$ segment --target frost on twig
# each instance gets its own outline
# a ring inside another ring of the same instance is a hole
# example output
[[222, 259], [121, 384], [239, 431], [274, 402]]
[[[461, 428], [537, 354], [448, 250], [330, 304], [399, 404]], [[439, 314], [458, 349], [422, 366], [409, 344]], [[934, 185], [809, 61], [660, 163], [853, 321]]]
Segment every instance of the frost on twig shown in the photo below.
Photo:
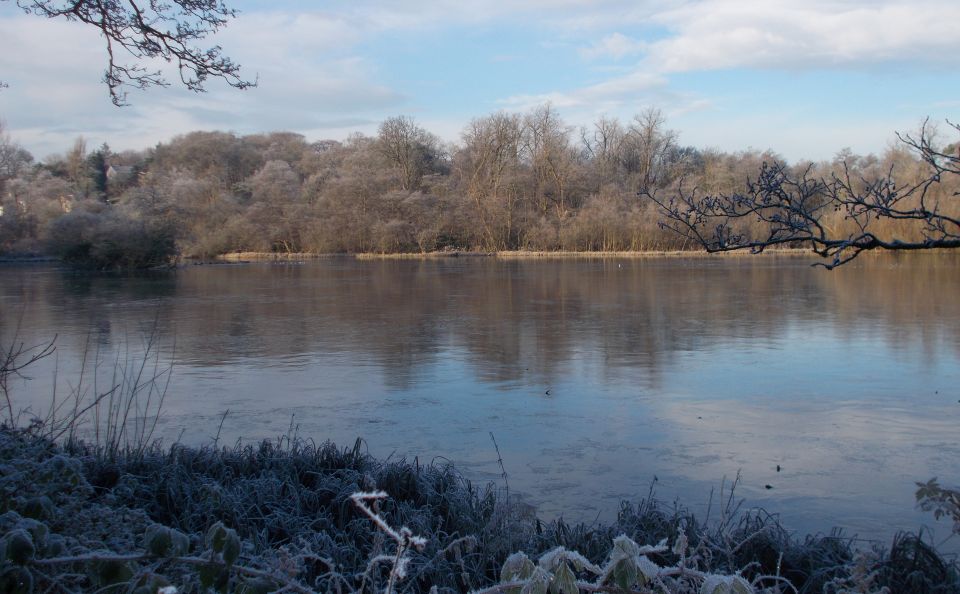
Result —
[[368, 566], [367, 572], [364, 577], [364, 582], [378, 562], [390, 560], [392, 564], [385, 593], [390, 594], [394, 591], [395, 584], [406, 577], [409, 560], [408, 552], [411, 547], [421, 552], [428, 542], [425, 538], [413, 534], [411, 530], [405, 526], [398, 529], [392, 527], [367, 503], [380, 501], [390, 496], [382, 490], [369, 492], [356, 492], [349, 497], [357, 507], [385, 534], [395, 541], [397, 548], [396, 554], [392, 558], [382, 555], [374, 557]]

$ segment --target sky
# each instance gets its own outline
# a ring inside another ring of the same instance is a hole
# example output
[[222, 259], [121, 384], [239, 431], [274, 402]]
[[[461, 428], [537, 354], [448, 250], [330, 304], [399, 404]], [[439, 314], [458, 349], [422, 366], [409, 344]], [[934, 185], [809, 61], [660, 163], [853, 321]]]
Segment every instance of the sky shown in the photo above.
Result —
[[99, 31], [82, 24], [24, 15], [12, 0], [0, 0], [0, 82], [0, 117], [9, 135], [40, 159], [67, 150], [80, 135], [93, 147], [105, 142], [115, 150], [146, 148], [192, 130], [225, 130], [243, 134], [279, 130], [301, 133], [309, 140], [342, 139], [354, 131], [374, 135], [380, 120], [405, 114], [446, 141], [456, 143], [469, 120], [502, 110], [523, 112], [548, 101], [571, 127], [588, 126], [601, 115], [626, 121], [650, 107], [660, 109], [683, 145], [732, 151], [770, 149], [791, 161], [829, 159], [846, 147], [860, 154], [881, 153], [896, 142], [895, 133], [916, 130], [923, 119], [960, 121], [960, 34], [960, 2], [954, 0], [492, 0], [473, 2], [458, 0], [271, 0], [226, 0], [241, 13], [210, 41], [243, 66], [243, 74], [260, 84], [243, 92], [211, 79], [204, 94], [196, 94], [178, 86], [129, 91], [129, 107], [114, 108], [102, 80], [107, 59]]

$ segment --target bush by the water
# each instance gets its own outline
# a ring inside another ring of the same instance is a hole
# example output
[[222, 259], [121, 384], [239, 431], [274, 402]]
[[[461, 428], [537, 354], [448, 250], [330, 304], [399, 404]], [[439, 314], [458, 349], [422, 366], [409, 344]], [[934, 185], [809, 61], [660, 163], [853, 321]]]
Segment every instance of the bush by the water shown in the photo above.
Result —
[[[622, 583], [634, 591], [660, 591], [666, 577], [644, 584], [643, 568], [661, 567], [678, 591], [737, 592], [748, 584], [753, 591], [784, 592], [916, 592], [943, 593], [960, 591], [957, 569], [917, 536], [898, 536], [890, 549], [857, 553], [843, 536], [791, 538], [770, 515], [760, 513], [722, 514], [720, 521], [702, 522], [683, 509], [666, 508], [651, 498], [623, 504], [615, 522], [609, 525], [571, 525], [559, 520], [544, 524], [490, 486], [477, 487], [448, 465], [378, 460], [364, 453], [361, 441], [347, 449], [300, 440], [281, 440], [225, 449], [158, 446], [134, 453], [107, 452], [75, 443], [61, 447], [21, 430], [0, 429], [0, 514], [3, 560], [0, 564], [0, 590], [14, 592], [80, 591], [155, 592], [172, 583], [180, 592], [223, 591], [382, 591], [397, 571], [398, 552], [390, 539], [355, 505], [354, 492], [382, 490], [390, 494], [375, 510], [388, 526], [402, 526], [427, 539], [422, 549], [404, 552], [404, 580], [391, 583], [395, 591], [520, 591], [497, 583], [525, 578], [534, 592], [540, 572], [519, 551], [534, 559], [552, 550], [539, 564], [578, 582], [564, 582], [567, 588], [584, 585], [589, 565], [612, 567], [610, 576], [589, 582], [594, 591], [613, 591]], [[665, 541], [667, 546], [642, 548], [636, 546]]]
[[124, 269], [142, 269], [170, 264], [178, 256], [174, 230], [170, 225], [141, 219], [110, 209], [102, 212], [74, 211], [63, 216], [52, 222], [47, 243], [49, 253], [72, 265], [99, 270]]

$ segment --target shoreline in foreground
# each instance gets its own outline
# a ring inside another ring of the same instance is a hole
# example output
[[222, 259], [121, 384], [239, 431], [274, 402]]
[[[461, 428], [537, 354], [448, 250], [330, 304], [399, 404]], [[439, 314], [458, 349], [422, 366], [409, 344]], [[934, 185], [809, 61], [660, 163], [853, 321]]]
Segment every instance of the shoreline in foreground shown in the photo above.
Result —
[[[743, 576], [759, 592], [878, 591], [948, 593], [960, 588], [959, 567], [918, 536], [898, 535], [886, 550], [862, 551], [843, 535], [793, 537], [768, 512], [739, 510], [734, 501], [721, 502], [718, 519], [698, 519], [682, 507], [664, 505], [651, 497], [623, 503], [615, 522], [602, 526], [540, 521], [525, 507], [511, 505], [508, 491], [472, 484], [451, 465], [376, 459], [364, 452], [360, 439], [350, 449], [287, 438], [230, 448], [172, 446], [139, 448], [60, 446], [22, 431], [0, 428], [0, 488], [4, 493], [0, 529], [6, 557], [0, 566], [0, 586], [30, 581], [29, 591], [122, 588], [151, 594], [167, 583], [183, 592], [206, 591], [207, 585], [222, 586], [222, 591], [345, 591], [382, 590], [389, 577], [372, 559], [399, 559], [400, 554], [355, 503], [357, 492], [386, 492], [377, 512], [388, 526], [403, 526], [426, 541], [406, 551], [406, 579], [396, 584], [396, 592], [438, 592], [496, 591], [503, 564], [521, 550], [534, 559], [559, 546], [578, 552], [591, 564], [607, 564], [625, 546], [621, 534], [640, 546], [653, 545], [643, 556], [662, 569], [686, 565], [689, 575]], [[701, 591], [693, 579], [681, 592]], [[793, 589], [779, 589], [788, 579]]]

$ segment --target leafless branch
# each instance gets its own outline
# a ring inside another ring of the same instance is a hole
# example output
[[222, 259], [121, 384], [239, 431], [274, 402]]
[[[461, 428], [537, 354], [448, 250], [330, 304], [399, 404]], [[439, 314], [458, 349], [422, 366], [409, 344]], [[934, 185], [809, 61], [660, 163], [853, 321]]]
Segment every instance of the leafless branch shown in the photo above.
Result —
[[[218, 31], [237, 15], [237, 11], [228, 7], [220, 0], [172, 0], [168, 2], [124, 0], [17, 0], [17, 5], [27, 13], [50, 18], [63, 18], [84, 23], [99, 29], [105, 41], [108, 63], [103, 80], [108, 86], [112, 102], [118, 106], [127, 105], [125, 87], [145, 88], [168, 85], [160, 70], [153, 70], [139, 63], [144, 60], [160, 58], [169, 63], [176, 63], [181, 83], [192, 91], [203, 92], [205, 82], [211, 77], [224, 79], [230, 86], [240, 89], [256, 86], [256, 82], [241, 78], [240, 66], [222, 54], [222, 48], [215, 45], [205, 49], [194, 45]], [[115, 52], [119, 47], [135, 60], [131, 63], [122, 62]]]
[[[892, 167], [883, 175], [870, 179], [856, 176], [844, 162], [842, 171], [825, 178], [812, 177], [810, 166], [798, 173], [780, 162], [765, 162], [756, 178], [749, 181], [743, 193], [701, 195], [696, 187], [687, 188], [682, 181], [667, 198], [649, 190], [638, 194], [655, 202], [663, 216], [659, 226], [700, 245], [709, 253], [747, 249], [755, 253], [777, 246], [807, 247], [827, 261], [818, 264], [831, 269], [851, 261], [863, 252], [876, 249], [896, 251], [925, 250], [937, 248], [960, 248], [960, 218], [949, 209], [948, 198], [956, 198], [959, 192], [945, 191], [942, 185], [947, 176], [960, 176], [960, 155], [934, 149], [930, 122], [925, 122], [917, 136], [900, 135], [901, 140], [919, 155], [925, 170], [920, 179], [904, 181]], [[952, 127], [960, 133], [960, 127], [951, 123]], [[893, 222], [901, 226], [890, 230]]]
[[22, 321], [22, 316], [18, 321], [8, 347], [4, 350], [0, 350], [0, 393], [3, 397], [7, 417], [6, 422], [12, 427], [16, 425], [16, 417], [14, 412], [9, 383], [10, 379], [14, 377], [24, 378], [23, 371], [30, 366], [51, 355], [55, 352], [56, 336], [48, 342], [39, 345], [27, 346], [19, 337], [20, 325]]

